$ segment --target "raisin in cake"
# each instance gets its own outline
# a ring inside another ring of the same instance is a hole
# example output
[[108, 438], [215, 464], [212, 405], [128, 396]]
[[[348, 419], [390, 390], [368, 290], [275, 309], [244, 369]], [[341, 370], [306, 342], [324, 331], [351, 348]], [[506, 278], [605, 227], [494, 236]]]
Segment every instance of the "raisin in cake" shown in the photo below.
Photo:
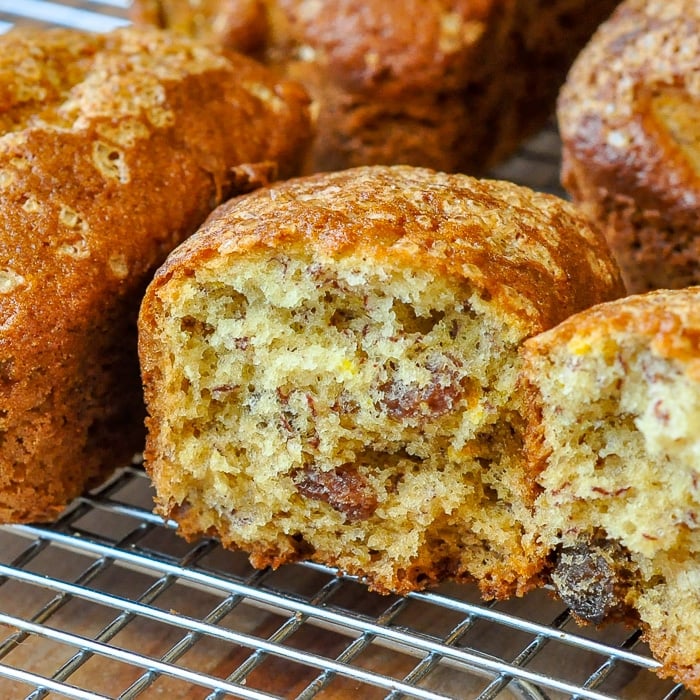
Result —
[[522, 471], [520, 406], [515, 391], [520, 341], [594, 302], [622, 294], [618, 272], [602, 239], [563, 201], [506, 183], [483, 181], [406, 166], [371, 166], [293, 180], [230, 201], [217, 209], [200, 231], [170, 256], [149, 287], [140, 313], [140, 352], [149, 414], [146, 465], [155, 485], [159, 512], [177, 521], [183, 535], [215, 534], [228, 547], [245, 549], [259, 567], [309, 558], [365, 578], [374, 590], [404, 593], [446, 579], [477, 578], [485, 596], [501, 596], [523, 591], [535, 581], [542, 563], [537, 551], [523, 546], [523, 523], [529, 521], [532, 485]]
[[533, 428], [527, 439], [528, 451], [539, 474], [537, 481], [542, 489], [536, 507], [542, 542], [553, 552], [555, 563], [552, 575], [560, 593], [579, 617], [596, 623], [609, 618], [639, 618], [654, 655], [664, 664], [660, 672], [685, 683], [698, 694], [700, 687], [700, 287], [679, 290], [662, 290], [603, 304], [575, 316], [525, 343], [525, 375], [531, 391], [530, 423]]

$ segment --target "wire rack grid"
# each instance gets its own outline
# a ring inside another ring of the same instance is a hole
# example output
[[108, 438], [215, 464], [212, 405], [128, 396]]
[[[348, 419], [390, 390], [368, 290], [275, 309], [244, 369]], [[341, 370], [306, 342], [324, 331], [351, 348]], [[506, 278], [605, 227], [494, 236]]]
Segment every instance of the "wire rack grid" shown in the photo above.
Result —
[[[384, 597], [368, 592], [362, 583], [320, 565], [300, 564], [265, 572], [252, 569], [243, 554], [224, 551], [214, 539], [188, 543], [175, 535], [175, 525], [152, 514], [152, 489], [137, 457], [134, 463], [118, 470], [106, 484], [76, 501], [51, 525], [0, 526], [0, 699], [86, 698], [253, 699], [343, 699], [510, 700], [618, 699], [671, 700], [691, 697], [682, 687], [655, 677], [655, 664], [637, 631], [611, 625], [599, 630], [577, 626], [564, 606], [545, 589], [505, 603], [483, 603], [474, 587], [450, 585], [404, 597]], [[0, 32], [16, 24], [61, 25], [103, 32], [126, 23], [127, 0], [88, 2], [0, 1]], [[552, 124], [492, 175], [558, 194], [559, 142]]]

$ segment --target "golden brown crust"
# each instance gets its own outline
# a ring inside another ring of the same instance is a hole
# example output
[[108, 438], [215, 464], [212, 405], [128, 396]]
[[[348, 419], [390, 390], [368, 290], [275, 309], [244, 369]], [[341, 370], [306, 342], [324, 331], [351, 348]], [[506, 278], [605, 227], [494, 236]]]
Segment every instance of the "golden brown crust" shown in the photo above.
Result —
[[700, 287], [691, 287], [680, 290], [658, 290], [640, 295], [634, 295], [594, 306], [570, 317], [545, 334], [532, 338], [525, 343], [528, 352], [546, 356], [552, 348], [564, 346], [574, 337], [588, 339], [592, 345], [604, 342], [604, 339], [620, 335], [635, 336], [661, 358], [682, 361], [690, 372], [700, 358]]
[[297, 241], [327, 255], [342, 255], [344, 251], [366, 250], [372, 257], [399, 256], [408, 260], [419, 258], [423, 265], [445, 275], [468, 278], [474, 286], [498, 300], [505, 312], [532, 334], [552, 326], [576, 311], [605, 298], [616, 298], [624, 293], [617, 268], [611, 261], [605, 243], [574, 208], [558, 198], [505, 182], [446, 174], [408, 166], [370, 166], [294, 179], [225, 203], [211, 215], [196, 237], [186, 242], [175, 251], [157, 273], [153, 286], [161, 285], [172, 273], [182, 274], [202, 259], [220, 252], [230, 256], [244, 255], [252, 251]]
[[268, 23], [264, 0], [198, 0], [194, 3], [187, 0], [169, 3], [164, 3], [159, 0], [140, 0], [130, 5], [130, 18], [137, 26], [148, 25], [169, 29], [204, 40], [212, 40], [216, 43], [246, 53], [253, 53], [260, 50], [265, 42], [268, 29]]
[[[556, 93], [573, 58], [595, 28], [613, 9], [616, 0], [574, 0], [505, 2], [501, 0], [411, 0], [388, 4], [380, 0], [320, 2], [305, 0], [207, 0], [195, 3], [176, 0], [136, 0], [131, 9], [134, 22], [153, 22], [229, 44], [262, 58], [278, 72], [302, 82], [313, 96], [319, 114], [318, 137], [305, 171], [312, 172], [374, 163], [419, 165], [446, 171], [479, 172], [507, 156], [528, 135], [541, 127], [553, 109]], [[246, 33], [243, 17], [250, 18]], [[225, 29], [236, 24], [236, 32]]]
[[630, 290], [640, 292], [655, 288], [687, 286], [699, 282], [698, 263], [700, 251], [697, 235], [700, 225], [700, 34], [700, 9], [694, 0], [652, 1], [626, 0], [595, 35], [575, 63], [559, 98], [558, 117], [563, 144], [563, 183], [580, 205], [604, 228]]
[[224, 196], [249, 189], [273, 177], [278, 160], [283, 172], [290, 172], [298, 161], [308, 130], [307, 99], [299, 87], [275, 82], [266, 70], [243, 56], [228, 55], [158, 31], [127, 29], [104, 35], [89, 35], [67, 30], [8, 34], [0, 40], [0, 89], [2, 96], [0, 151], [0, 324], [0, 389], [2, 396], [0, 471], [0, 522], [51, 518], [85, 486], [141, 449], [143, 411], [135, 352], [135, 318], [141, 294], [150, 274], [171, 248], [193, 231]]

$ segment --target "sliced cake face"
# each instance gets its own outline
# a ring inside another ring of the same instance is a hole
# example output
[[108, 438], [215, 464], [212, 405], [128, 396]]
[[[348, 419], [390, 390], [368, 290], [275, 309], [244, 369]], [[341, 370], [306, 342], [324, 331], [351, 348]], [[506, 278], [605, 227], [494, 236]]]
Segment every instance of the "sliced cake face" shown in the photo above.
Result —
[[[174, 404], [159, 428], [178, 473], [159, 475], [171, 481], [170, 501], [196, 509], [201, 530], [212, 527], [240, 547], [258, 553], [260, 563], [271, 563], [311, 552], [354, 572], [375, 569], [378, 587], [402, 587], [402, 579], [468, 572], [483, 578], [510, 557], [522, 557], [520, 528], [514, 523], [513, 502], [524, 485], [510, 482], [503, 454], [515, 455], [518, 447], [516, 417], [509, 405], [516, 377], [515, 349], [522, 332], [509, 326], [465, 283], [439, 278], [424, 270], [387, 265], [352, 255], [342, 260], [322, 260], [299, 248], [282, 253], [268, 252], [243, 260], [217, 260], [173, 288], [166, 287], [168, 314], [160, 331], [163, 344], [178, 349], [163, 378], [163, 389]], [[431, 563], [437, 551], [442, 551], [440, 563]], [[485, 553], [476, 561], [471, 547]]]
[[660, 550], [674, 547], [685, 535], [684, 524], [693, 529], [700, 503], [695, 502], [700, 456], [700, 384], [689, 379], [679, 362], [654, 356], [640, 337], [631, 342], [613, 337], [601, 339], [597, 348], [575, 339], [563, 354], [550, 359], [551, 374], [544, 371], [540, 384], [543, 390], [545, 443], [553, 447], [546, 469], [539, 480], [544, 490], [542, 500], [552, 506], [563, 507], [556, 523], [595, 520], [609, 535], [642, 556], [652, 556]]
[[543, 490], [536, 503], [539, 530], [546, 545], [557, 554], [553, 578], [561, 594], [581, 617], [597, 622], [609, 615], [639, 615], [653, 650], [664, 663], [665, 672], [700, 688], [692, 678], [700, 669], [700, 563], [700, 288], [672, 292], [658, 292], [606, 304], [578, 315], [526, 344], [525, 374], [534, 389], [532, 409], [541, 414], [540, 428], [531, 431], [527, 447], [542, 471], [536, 479]]
[[[150, 420], [147, 459], [162, 513], [177, 520], [184, 534], [214, 533], [228, 546], [245, 549], [258, 567], [309, 557], [365, 578], [376, 590], [406, 592], [448, 578], [477, 578], [485, 595], [502, 596], [532, 586], [543, 560], [523, 544], [524, 529], [529, 522], [533, 488], [522, 467], [522, 422], [516, 386], [519, 366], [518, 348], [523, 339], [551, 323], [550, 317], [591, 297], [614, 296], [619, 280], [608, 257], [596, 255], [595, 237], [563, 204], [542, 200], [553, 209], [545, 215], [520, 188], [408, 168], [366, 168], [292, 181], [228, 203], [212, 216], [204, 229], [171, 257], [149, 289], [140, 316], [140, 348]], [[558, 245], [567, 235], [580, 254], [556, 258]], [[555, 263], [549, 280], [542, 259]], [[580, 281], [575, 290], [565, 287], [572, 278]]]

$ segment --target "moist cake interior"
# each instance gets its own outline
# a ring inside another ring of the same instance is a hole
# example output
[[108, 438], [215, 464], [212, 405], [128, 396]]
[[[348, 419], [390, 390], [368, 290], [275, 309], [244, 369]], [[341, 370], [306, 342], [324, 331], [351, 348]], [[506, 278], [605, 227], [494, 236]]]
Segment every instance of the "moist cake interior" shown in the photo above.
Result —
[[558, 543], [562, 548], [554, 575], [561, 594], [581, 616], [597, 622], [608, 613], [634, 610], [649, 627], [649, 643], [667, 659], [671, 664], [692, 665], [696, 663], [694, 647], [700, 648], [700, 631], [687, 611], [697, 609], [700, 584], [700, 471], [700, 393], [679, 364], [648, 352], [648, 345], [627, 341], [623, 351], [611, 337], [601, 352], [594, 352], [585, 337], [571, 342], [540, 365], [537, 381], [542, 393], [544, 446], [557, 445], [547, 458], [547, 466], [539, 480], [544, 490], [538, 500], [539, 526], [549, 544]]
[[376, 590], [403, 592], [448, 577], [476, 577], [485, 596], [505, 596], [523, 587], [538, 565], [522, 548], [522, 522], [530, 517], [526, 504], [529, 486], [520, 477], [520, 418], [511, 405], [517, 374], [516, 349], [523, 332], [484, 296], [466, 284], [429, 271], [353, 255], [327, 260], [300, 249], [283, 252], [269, 250], [228, 260], [224, 255], [204, 262], [188, 277], [158, 291], [169, 311], [161, 316], [159, 346], [179, 349], [167, 360], [163, 388], [172, 409], [158, 429], [169, 450], [167, 461], [170, 501], [162, 509], [218, 535], [227, 546], [244, 548], [258, 567], [317, 556], [362, 577]]

